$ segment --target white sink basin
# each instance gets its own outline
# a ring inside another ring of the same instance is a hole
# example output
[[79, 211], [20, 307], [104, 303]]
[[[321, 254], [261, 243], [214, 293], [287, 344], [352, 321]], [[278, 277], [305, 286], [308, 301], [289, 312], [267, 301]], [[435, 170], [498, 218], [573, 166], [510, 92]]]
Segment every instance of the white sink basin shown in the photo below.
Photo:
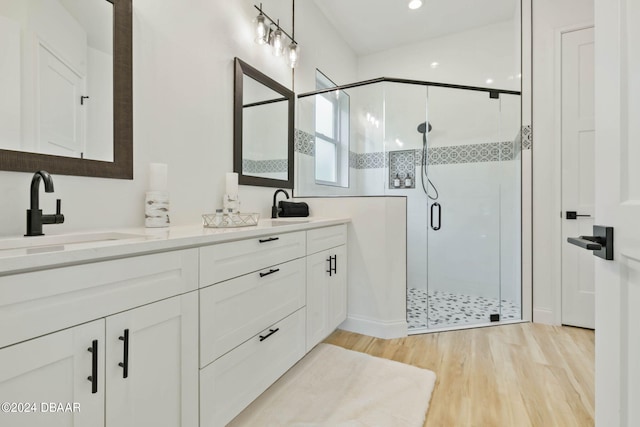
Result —
[[25, 237], [20, 238], [0, 239], [0, 251], [9, 250], [30, 249], [56, 247], [62, 247], [66, 245], [81, 244], [115, 241], [133, 239], [145, 238], [147, 236], [135, 234], [112, 232], [101, 232], [99, 233], [76, 234], [60, 235], [52, 235]]

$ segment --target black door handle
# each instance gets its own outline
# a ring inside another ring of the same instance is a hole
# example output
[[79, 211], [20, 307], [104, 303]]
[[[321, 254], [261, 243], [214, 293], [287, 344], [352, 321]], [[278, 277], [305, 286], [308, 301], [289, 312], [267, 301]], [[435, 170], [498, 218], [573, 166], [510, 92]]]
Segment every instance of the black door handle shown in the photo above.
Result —
[[124, 329], [124, 336], [119, 336], [119, 340], [123, 341], [123, 362], [121, 362], [117, 365], [123, 368], [123, 378], [128, 378], [128, 373], [129, 351], [129, 329]]
[[575, 211], [566, 211], [566, 219], [570, 219], [573, 220], [578, 218], [576, 217], [591, 217], [591, 215], [585, 214], [577, 214], [577, 212]]
[[581, 247], [581, 248], [593, 251], [594, 255], [607, 260], [613, 260], [613, 227], [600, 226], [594, 225], [593, 228], [593, 236], [581, 236], [576, 238], [570, 237], [567, 239], [568, 243]]
[[[438, 202], [434, 202], [431, 206], [430, 213], [430, 223], [431, 227], [434, 231], [438, 231], [441, 227], [441, 206]], [[437, 210], [438, 223], [437, 226], [434, 223], [434, 208], [438, 209]]]
[[600, 238], [596, 238], [592, 236], [581, 236], [577, 238], [571, 238], [573, 237], [568, 238], [568, 242], [572, 244], [588, 250], [601, 250], [603, 242]]

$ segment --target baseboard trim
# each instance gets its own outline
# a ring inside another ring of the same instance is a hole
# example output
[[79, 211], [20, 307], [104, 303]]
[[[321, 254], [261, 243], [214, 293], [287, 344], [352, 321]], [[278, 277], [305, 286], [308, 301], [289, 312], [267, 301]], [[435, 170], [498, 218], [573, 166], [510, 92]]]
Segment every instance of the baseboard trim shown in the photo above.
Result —
[[406, 320], [390, 322], [386, 322], [354, 316], [348, 316], [346, 320], [338, 327], [340, 329], [365, 335], [385, 339], [399, 338], [408, 336], [408, 326]]
[[539, 323], [543, 324], [554, 325], [555, 324], [554, 317], [552, 310], [548, 309], [544, 309], [534, 308], [533, 311], [533, 323]]

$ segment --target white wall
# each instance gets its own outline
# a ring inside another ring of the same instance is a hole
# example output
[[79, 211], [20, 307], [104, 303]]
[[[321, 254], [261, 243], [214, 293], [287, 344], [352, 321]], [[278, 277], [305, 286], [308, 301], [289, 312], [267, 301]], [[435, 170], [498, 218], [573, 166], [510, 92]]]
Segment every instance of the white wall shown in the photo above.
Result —
[[[232, 171], [233, 119], [233, 58], [237, 56], [289, 88], [292, 88], [292, 72], [283, 60], [273, 57], [268, 48], [255, 44], [252, 21], [257, 14], [252, 1], [194, 0], [134, 0], [133, 5], [133, 26], [134, 181], [64, 176], [54, 176], [55, 194], [41, 194], [41, 205], [46, 213], [55, 210], [55, 198], [62, 198], [66, 224], [45, 227], [45, 234], [96, 228], [142, 226], [144, 221], [143, 202], [148, 183], [148, 165], [152, 162], [168, 163], [172, 224], [198, 223], [201, 215], [221, 205], [226, 172]], [[29, 186], [32, 174], [1, 171], [0, 176], [0, 236], [24, 235], [24, 213], [29, 205]], [[240, 195], [243, 211], [259, 212], [264, 216], [270, 216], [272, 188], [240, 186]], [[264, 0], [263, 6], [268, 15], [279, 19], [286, 31], [291, 31], [292, 5], [290, 0]], [[301, 39], [302, 52], [300, 68], [295, 75], [301, 79], [312, 79], [316, 76], [306, 76], [307, 70], [314, 70], [314, 49], [303, 44]], [[327, 51], [321, 56], [329, 71], [347, 69], [344, 58], [331, 56], [335, 51], [327, 44]], [[352, 71], [348, 79], [355, 75], [355, 59]]]
[[315, 75], [316, 68], [320, 70], [334, 82], [339, 85], [353, 82], [357, 80], [357, 59], [355, 54], [347, 44], [342, 40], [333, 26], [322, 13], [313, 1], [296, 1], [295, 20], [296, 29], [295, 36], [300, 45], [302, 61], [295, 71], [295, 89], [296, 93], [310, 92], [316, 90]]
[[[520, 83], [517, 77], [520, 72], [520, 48], [514, 35], [519, 32], [519, 20], [495, 24], [424, 41], [361, 57], [358, 62], [358, 80], [380, 77], [392, 77], [487, 87], [486, 79], [491, 78], [495, 81], [491, 86], [502, 89], [520, 90]], [[430, 66], [433, 62], [439, 62], [437, 69]]]
[[533, 90], [532, 123], [534, 135], [533, 162], [533, 250], [533, 308], [534, 322], [560, 324], [560, 286], [559, 265], [560, 261], [559, 194], [560, 183], [559, 166], [559, 121], [560, 115], [558, 97], [560, 89], [557, 72], [559, 68], [557, 57], [559, 47], [556, 41], [561, 31], [593, 22], [593, 0], [535, 0], [533, 4], [532, 32], [533, 36]]

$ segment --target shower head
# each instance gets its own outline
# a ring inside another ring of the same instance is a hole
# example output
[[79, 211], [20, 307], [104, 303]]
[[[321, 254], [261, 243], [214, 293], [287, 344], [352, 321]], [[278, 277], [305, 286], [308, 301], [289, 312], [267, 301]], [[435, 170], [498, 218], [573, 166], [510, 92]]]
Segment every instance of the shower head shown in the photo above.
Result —
[[[431, 124], [427, 122], [423, 122], [418, 125], [417, 130], [419, 133], [426, 134], [427, 132], [431, 132], [432, 128], [432, 126]], [[427, 123], [428, 125], [428, 131], [427, 128]]]

